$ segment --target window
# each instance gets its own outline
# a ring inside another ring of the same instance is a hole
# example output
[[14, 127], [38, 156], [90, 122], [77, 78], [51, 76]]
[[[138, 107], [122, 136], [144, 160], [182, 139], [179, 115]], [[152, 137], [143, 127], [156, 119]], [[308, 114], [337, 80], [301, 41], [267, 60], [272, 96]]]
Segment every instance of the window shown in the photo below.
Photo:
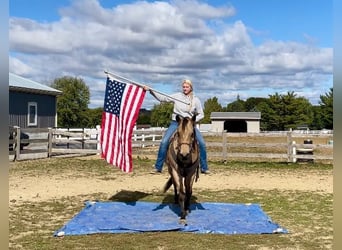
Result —
[[28, 105], [28, 126], [36, 126], [37, 124], [37, 103], [35, 102], [29, 102]]

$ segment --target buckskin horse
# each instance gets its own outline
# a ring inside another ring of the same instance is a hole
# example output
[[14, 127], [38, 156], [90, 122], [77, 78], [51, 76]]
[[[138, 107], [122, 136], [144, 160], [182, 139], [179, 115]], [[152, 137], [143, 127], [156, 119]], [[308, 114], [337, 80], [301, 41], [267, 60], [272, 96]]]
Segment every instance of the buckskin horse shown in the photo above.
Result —
[[190, 211], [190, 202], [192, 194], [192, 188], [194, 181], [197, 181], [199, 174], [199, 150], [195, 135], [196, 115], [191, 118], [183, 118], [179, 116], [175, 117], [178, 123], [177, 129], [171, 138], [166, 157], [166, 163], [168, 166], [168, 170], [170, 177], [164, 186], [164, 194], [173, 184], [174, 190], [174, 197], [175, 203], [180, 205], [181, 212], [180, 217], [180, 222], [185, 223], [186, 216]]

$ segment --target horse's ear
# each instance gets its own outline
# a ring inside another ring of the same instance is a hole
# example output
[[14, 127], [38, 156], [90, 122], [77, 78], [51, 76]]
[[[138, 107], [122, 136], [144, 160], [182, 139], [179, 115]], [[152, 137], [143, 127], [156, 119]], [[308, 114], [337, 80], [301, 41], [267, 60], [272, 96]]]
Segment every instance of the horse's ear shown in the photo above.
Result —
[[176, 115], [176, 120], [178, 123], [182, 120], [181, 119], [180, 115]]
[[195, 122], [196, 122], [196, 115], [193, 115], [192, 117], [192, 121]]

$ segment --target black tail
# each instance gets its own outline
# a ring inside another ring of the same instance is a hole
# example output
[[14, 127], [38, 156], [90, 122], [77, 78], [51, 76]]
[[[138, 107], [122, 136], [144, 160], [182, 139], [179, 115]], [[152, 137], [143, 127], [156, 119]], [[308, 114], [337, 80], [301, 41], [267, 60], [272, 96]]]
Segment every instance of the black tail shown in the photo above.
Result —
[[171, 176], [165, 184], [163, 190], [164, 193], [171, 187], [172, 183], [172, 179]]

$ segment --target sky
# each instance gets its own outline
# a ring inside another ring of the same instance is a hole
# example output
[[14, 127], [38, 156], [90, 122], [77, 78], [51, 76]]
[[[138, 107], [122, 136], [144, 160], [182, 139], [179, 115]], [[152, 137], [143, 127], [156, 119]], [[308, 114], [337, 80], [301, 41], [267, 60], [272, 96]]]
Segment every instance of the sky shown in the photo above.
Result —
[[[139, 83], [144, 84], [160, 92], [171, 94], [181, 91], [181, 80], [187, 78], [191, 79], [194, 85], [194, 92], [203, 102], [215, 96], [223, 107], [237, 99], [245, 100], [251, 97], [268, 97], [277, 93], [282, 95], [292, 91], [299, 97], [304, 96], [314, 105], [319, 104], [320, 96], [326, 94], [333, 85], [333, 0], [234, 0], [200, 1], [193, 0], [153, 1], [76, 0], [9, 0], [9, 71], [16, 74], [50, 86], [54, 79], [66, 76], [82, 78], [90, 90], [90, 108], [102, 107], [103, 103], [107, 71]], [[151, 95], [147, 94], [141, 108], [151, 109], [157, 102]]]

